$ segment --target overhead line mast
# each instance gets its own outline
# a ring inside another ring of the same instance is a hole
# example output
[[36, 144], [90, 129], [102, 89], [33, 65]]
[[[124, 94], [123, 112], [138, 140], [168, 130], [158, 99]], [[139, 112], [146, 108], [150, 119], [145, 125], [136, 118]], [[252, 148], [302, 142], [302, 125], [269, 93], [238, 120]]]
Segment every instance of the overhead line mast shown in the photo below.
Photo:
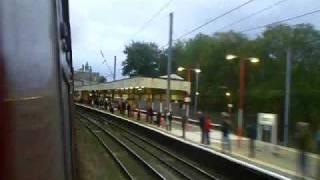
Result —
[[[248, 4], [253, 2], [254, 1], [256, 0], [250, 0], [248, 1], [247, 1], [227, 11], [217, 16], [202, 24], [193, 29], [182, 35], [177, 38], [178, 39], [176, 39], [172, 41], [177, 41], [187, 36], [204, 27], [208, 25], [209, 24], [210, 24], [227, 15], [235, 11]], [[165, 44], [167, 45], [164, 45], [160, 47], [161, 49], [169, 45], [170, 44]]]

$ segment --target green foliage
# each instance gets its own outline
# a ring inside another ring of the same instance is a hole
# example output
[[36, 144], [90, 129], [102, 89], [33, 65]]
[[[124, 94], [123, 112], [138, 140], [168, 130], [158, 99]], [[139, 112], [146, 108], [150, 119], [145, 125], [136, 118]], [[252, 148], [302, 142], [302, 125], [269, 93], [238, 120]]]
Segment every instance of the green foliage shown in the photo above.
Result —
[[[255, 38], [249, 38], [243, 34], [231, 31], [227, 32], [216, 33], [212, 35], [199, 34], [193, 38], [183, 41], [176, 42], [173, 48], [173, 73], [178, 66], [182, 66], [188, 68], [194, 68], [198, 67], [203, 71], [200, 73], [199, 96], [199, 108], [211, 112], [227, 111], [227, 106], [228, 100], [225, 95], [226, 90], [232, 93], [233, 111], [237, 111], [237, 106], [239, 90], [239, 60], [228, 61], [224, 59], [227, 54], [234, 54], [240, 57], [258, 57], [261, 61], [257, 64], [253, 64], [247, 61], [246, 66], [246, 74], [245, 117], [249, 118], [259, 112], [267, 112], [279, 114], [279, 121], [280, 127], [283, 121], [286, 61], [286, 55], [289, 48], [292, 50], [293, 57], [292, 66], [292, 76], [290, 118], [291, 130], [295, 126], [295, 122], [300, 121], [304, 121], [312, 123], [311, 130], [314, 130], [320, 122], [320, 111], [318, 110], [320, 106], [320, 31], [315, 29], [311, 24], [301, 24], [292, 26], [282, 24], [269, 27], [259, 36]], [[127, 59], [124, 63], [124, 75], [145, 75], [166, 74], [167, 50], [159, 51], [156, 45], [152, 43], [142, 43], [132, 42], [126, 49]], [[185, 71], [178, 74], [186, 78], [188, 78]], [[155, 65], [151, 62], [155, 62], [156, 66], [159, 67], [159, 71], [155, 71]], [[192, 87], [193, 95], [195, 91], [193, 85]], [[195, 78], [192, 78], [193, 83]]]
[[136, 42], [132, 42], [132, 43], [125, 47], [125, 48], [124, 52], [127, 56], [126, 60], [122, 62], [123, 68], [123, 75], [134, 76], [146, 76], [153, 77], [159, 75], [159, 71], [160, 51], [158, 47], [155, 43]]
[[179, 54], [175, 54], [175, 60], [177, 64], [185, 67], [200, 67], [202, 71], [200, 75], [199, 98], [199, 107], [204, 110], [211, 111], [226, 111], [226, 105], [228, 101], [225, 95], [226, 90], [232, 92], [232, 99], [235, 106], [233, 111], [236, 111], [239, 91], [239, 64], [237, 60], [231, 61], [226, 61], [224, 57], [228, 54], [235, 54], [240, 57], [259, 57], [260, 63], [256, 64], [246, 63], [246, 81], [245, 112], [248, 118], [250, 114], [254, 115], [259, 112], [267, 112], [279, 114], [279, 122], [281, 126], [283, 118], [285, 83], [286, 55], [288, 48], [291, 48], [293, 56], [291, 97], [290, 120], [291, 127], [294, 127], [296, 121], [304, 121], [309, 122], [315, 125], [320, 123], [320, 113], [318, 109], [320, 102], [320, 31], [308, 24], [302, 24], [291, 26], [283, 24], [267, 28], [262, 34], [254, 39], [250, 39], [244, 35], [236, 32], [231, 32], [217, 33], [212, 36], [200, 34], [184, 42], [178, 42], [176, 45]]
[[97, 80], [97, 82], [101, 83], [105, 83], [106, 82], [106, 78], [103, 76], [99, 76]]

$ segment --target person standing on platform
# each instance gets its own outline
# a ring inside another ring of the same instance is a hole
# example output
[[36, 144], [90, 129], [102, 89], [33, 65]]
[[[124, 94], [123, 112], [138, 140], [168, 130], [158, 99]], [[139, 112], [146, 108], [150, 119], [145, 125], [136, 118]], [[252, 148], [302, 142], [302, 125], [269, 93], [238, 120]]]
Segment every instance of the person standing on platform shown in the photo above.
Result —
[[186, 125], [188, 118], [186, 115], [183, 115], [181, 124], [182, 126], [182, 137], [185, 138], [186, 129]]
[[119, 113], [121, 114], [122, 110], [121, 112], [121, 107], [122, 103], [123, 102], [119, 101], [117, 103], [117, 108]]
[[105, 110], [109, 110], [109, 103], [106, 99], [104, 102], [104, 108]]
[[140, 109], [137, 109], [137, 121], [140, 121], [141, 117], [141, 113]]
[[150, 116], [150, 106], [148, 106], [146, 110], [146, 122], [149, 122]]
[[126, 102], [124, 101], [123, 100], [121, 107], [122, 111], [122, 115], [125, 115], [126, 106]]
[[251, 123], [247, 128], [247, 134], [249, 138], [249, 157], [254, 158], [255, 156], [255, 147], [256, 131], [256, 125], [255, 123]]
[[204, 135], [205, 137], [204, 132], [204, 128], [205, 118], [202, 112], [200, 110], [198, 113], [199, 123], [199, 125], [201, 133], [201, 143], [204, 144]]
[[172, 123], [172, 113], [170, 109], [168, 116], [169, 124], [169, 131], [171, 131]]
[[166, 114], [163, 115], [165, 116], [161, 116], [160, 121], [160, 127], [162, 128], [166, 128]]
[[315, 135], [316, 147], [317, 149], [316, 150], [319, 155], [320, 153], [320, 123], [318, 126], [318, 130], [317, 130]]
[[123, 111], [123, 107], [124, 101], [121, 101], [119, 107], [120, 107], [119, 111], [120, 109], [120, 113], [122, 116], [124, 109]]
[[305, 176], [307, 172], [307, 166], [306, 168], [307, 162], [307, 158], [306, 153], [309, 149], [310, 138], [309, 129], [309, 124], [305, 122], [298, 122], [296, 128], [296, 141], [299, 152], [298, 157], [298, 170], [302, 171], [301, 172], [302, 177], [306, 177]]
[[97, 96], [94, 100], [94, 106], [95, 108], [99, 108], [99, 100]]
[[153, 110], [151, 106], [150, 106], [147, 111], [147, 122], [152, 123], [153, 121]]
[[127, 113], [128, 117], [130, 117], [131, 111], [131, 106], [129, 102], [127, 105]]
[[152, 125], [153, 121], [153, 115], [154, 115], [152, 107], [150, 107], [150, 122]]
[[212, 126], [211, 123], [212, 121], [209, 115], [208, 114], [205, 118], [204, 123], [204, 142], [206, 145], [210, 145], [210, 131]]
[[159, 128], [160, 126], [161, 117], [161, 113], [159, 110], [157, 113], [156, 119], [156, 123]]
[[110, 102], [109, 107], [109, 111], [113, 114], [114, 113], [114, 109], [113, 104], [114, 103]]
[[[316, 149], [317, 147], [316, 151], [319, 155], [320, 153], [320, 123], [318, 126], [318, 129], [315, 136], [316, 144]], [[318, 175], [317, 173], [317, 178], [320, 179], [320, 160], [318, 160], [317, 167], [315, 167], [319, 169], [317, 169]]]
[[146, 109], [146, 120], [145, 118], [146, 122], [149, 122], [149, 116], [150, 112], [150, 108], [149, 105]]
[[223, 119], [222, 122], [222, 144], [221, 142], [222, 146], [222, 151], [223, 153], [226, 152], [226, 148], [229, 154], [230, 152], [231, 154], [231, 144], [229, 136], [230, 130], [229, 114], [225, 113], [224, 111], [222, 114]]
[[168, 110], [166, 110], [165, 119], [166, 124], [165, 122], [166, 125], [166, 130], [169, 130], [169, 116], [170, 114]]

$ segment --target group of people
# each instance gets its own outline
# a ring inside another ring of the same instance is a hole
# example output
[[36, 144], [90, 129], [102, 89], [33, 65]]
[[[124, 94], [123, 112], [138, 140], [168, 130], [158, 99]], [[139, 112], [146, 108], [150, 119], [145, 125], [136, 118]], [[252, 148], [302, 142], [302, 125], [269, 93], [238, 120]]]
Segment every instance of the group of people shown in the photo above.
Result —
[[156, 125], [159, 127], [164, 127], [167, 129], [165, 130], [171, 131], [172, 127], [172, 122], [173, 118], [172, 113], [171, 111], [166, 110], [164, 114], [163, 114], [159, 111], [157, 112], [156, 119]]
[[113, 114], [115, 110], [115, 107], [119, 112], [119, 113], [123, 115], [127, 115], [128, 117], [132, 116], [132, 110], [131, 105], [128, 101], [122, 100], [122, 99], [118, 101], [114, 101], [108, 100], [107, 99], [103, 100], [97, 98], [90, 100], [90, 105], [94, 107], [96, 107], [108, 110], [109, 112]]
[[128, 101], [124, 101], [122, 100], [118, 102], [117, 105], [117, 109], [119, 110], [120, 114], [124, 115], [128, 115], [126, 116], [130, 117], [132, 113], [131, 105]]
[[[171, 131], [172, 123], [173, 118], [171, 110], [166, 110], [164, 114], [163, 114], [159, 111], [155, 113], [154, 112], [151, 106], [148, 106], [145, 113], [146, 115], [146, 122], [150, 123], [154, 123], [159, 127], [165, 127], [167, 131]], [[95, 102], [100, 107], [98, 108], [102, 108], [114, 113], [115, 109], [116, 108], [119, 112], [122, 115], [126, 115], [130, 117], [134, 116], [133, 111], [131, 105], [128, 101], [122, 100], [115, 102], [109, 101], [105, 101], [104, 104], [98, 103], [98, 101], [96, 101], [92, 100], [92, 106], [96, 106]], [[139, 122], [141, 119], [141, 110], [139, 109], [138, 108], [136, 117]], [[156, 118], [154, 121], [154, 116], [156, 116]]]
[[[299, 150], [299, 165], [302, 175], [306, 175], [306, 166], [307, 162], [306, 153], [308, 150], [310, 139], [312, 139], [311, 135], [308, 129], [309, 128], [307, 123], [299, 122], [297, 125], [297, 129], [295, 139], [297, 143], [297, 147]], [[149, 106], [146, 111], [146, 122], [155, 124], [159, 127], [162, 127], [169, 131], [173, 130], [172, 129], [172, 124], [173, 116], [171, 110], [165, 110], [164, 114], [159, 111], [155, 113], [154, 112], [151, 106]], [[221, 148], [223, 153], [231, 153], [231, 142], [230, 138], [231, 126], [230, 115], [226, 112], [221, 113], [222, 117], [221, 126], [220, 125], [221, 133]], [[123, 115], [127, 115], [128, 117], [133, 116], [132, 109], [130, 103], [126, 101], [121, 101], [117, 102], [105, 101], [103, 105], [100, 100], [95, 101], [92, 99], [90, 103], [91, 105], [96, 106], [103, 107], [108, 110], [112, 113], [114, 113], [114, 108], [117, 107], [119, 113]], [[199, 124], [201, 132], [201, 143], [206, 145], [210, 145], [210, 132], [212, 128], [212, 119], [210, 115], [198, 111], [198, 116]], [[255, 157], [255, 141], [257, 134], [256, 130], [257, 128], [255, 123], [247, 124], [246, 130], [246, 134], [249, 140], [248, 149], [249, 147], [249, 157]], [[317, 152], [320, 153], [320, 126], [315, 135], [315, 143]], [[184, 116], [181, 122], [183, 134], [183, 137], [185, 137], [186, 126], [188, 117]], [[139, 109], [137, 112], [137, 120], [141, 120], [141, 112]], [[320, 169], [320, 161], [318, 166]], [[154, 121], [154, 116], [156, 117]], [[320, 177], [320, 171], [319, 174]]]
[[[155, 124], [159, 127], [164, 127], [167, 129], [165, 130], [171, 131], [173, 117], [172, 115], [172, 111], [170, 110], [166, 110], [164, 114], [159, 111], [155, 113], [150, 105], [146, 110], [146, 122], [150, 123], [154, 123]], [[141, 110], [137, 110], [137, 120], [140, 121], [141, 119]], [[154, 121], [154, 116], [156, 117]]]
[[[212, 120], [209, 114], [205, 115], [201, 112], [198, 112], [199, 122], [199, 124], [201, 132], [201, 143], [203, 144], [210, 145], [210, 131], [212, 128]], [[229, 137], [231, 124], [229, 119], [229, 115], [226, 113], [222, 113], [222, 121], [221, 125], [222, 139], [221, 146], [222, 144], [222, 151], [226, 153], [226, 149], [230, 154], [231, 152], [231, 144], [230, 139]]]
[[[231, 133], [232, 126], [231, 125], [230, 115], [226, 112], [222, 112], [221, 115], [222, 118], [221, 123], [220, 130], [221, 128], [221, 149], [223, 153], [230, 153], [232, 152], [230, 135]], [[210, 130], [212, 126], [211, 123], [212, 121], [209, 115], [203, 116], [202, 112], [198, 112], [199, 120], [199, 124], [201, 131], [201, 143], [203, 144], [210, 145]], [[246, 134], [249, 140], [247, 141], [249, 142], [248, 147], [248, 156], [252, 158], [255, 157], [255, 142], [257, 134], [256, 129], [256, 124], [254, 123], [250, 123], [249, 125], [248, 123], [246, 130]]]

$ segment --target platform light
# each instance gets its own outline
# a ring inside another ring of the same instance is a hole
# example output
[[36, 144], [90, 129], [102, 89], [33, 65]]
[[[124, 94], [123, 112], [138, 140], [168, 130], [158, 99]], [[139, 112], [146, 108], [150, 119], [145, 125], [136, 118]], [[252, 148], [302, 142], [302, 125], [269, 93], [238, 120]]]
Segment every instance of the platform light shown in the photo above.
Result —
[[228, 54], [227, 56], [226, 54], [226, 60], [232, 60], [238, 57], [232, 54]]
[[229, 97], [230, 95], [231, 97], [231, 93], [230, 92], [226, 92], [225, 95]]
[[137, 86], [134, 88], [139, 89], [139, 86]]
[[124, 88], [119, 88], [122, 90], [124, 90]]
[[138, 91], [141, 91], [143, 89], [139, 88]]
[[180, 72], [182, 71], [185, 70], [185, 68], [180, 66], [176, 69]]
[[193, 70], [197, 73], [200, 73], [201, 71], [201, 69], [197, 68]]
[[130, 89], [134, 89], [135, 88], [131, 86]]
[[232, 108], [233, 106], [233, 104], [228, 104], [228, 106], [227, 104], [228, 108]]
[[146, 87], [142, 86], [141, 86], [142, 89]]
[[92, 96], [92, 93], [89, 93], [89, 96]]
[[252, 57], [248, 59], [251, 61], [249, 62], [254, 63], [259, 63], [260, 61], [258, 58]]
[[194, 93], [198, 96], [200, 93], [198, 92]]

